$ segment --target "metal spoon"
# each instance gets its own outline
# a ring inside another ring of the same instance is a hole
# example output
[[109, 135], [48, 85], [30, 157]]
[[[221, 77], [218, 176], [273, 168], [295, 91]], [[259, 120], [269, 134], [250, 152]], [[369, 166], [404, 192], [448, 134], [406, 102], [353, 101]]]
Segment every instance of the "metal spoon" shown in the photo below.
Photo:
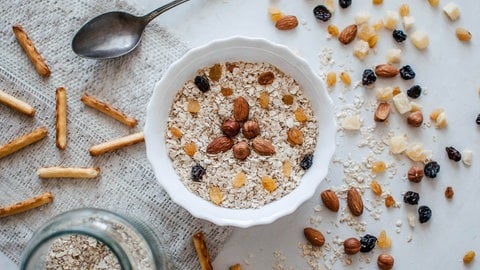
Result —
[[97, 16], [85, 24], [75, 35], [72, 42], [72, 49], [78, 55], [86, 58], [101, 59], [112, 58], [124, 55], [134, 50], [141, 41], [143, 32], [147, 24], [159, 15], [172, 8], [190, 0], [175, 0], [141, 17], [139, 17], [123, 12], [110, 12]]

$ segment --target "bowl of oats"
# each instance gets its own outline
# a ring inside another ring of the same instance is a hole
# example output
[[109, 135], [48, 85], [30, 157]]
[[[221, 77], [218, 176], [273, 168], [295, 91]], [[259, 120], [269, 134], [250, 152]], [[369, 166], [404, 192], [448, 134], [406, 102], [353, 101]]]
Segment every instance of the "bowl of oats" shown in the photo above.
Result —
[[191, 50], [183, 57], [171, 65], [155, 88], [147, 109], [146, 123], [144, 128], [147, 156], [151, 163], [157, 179], [173, 201], [187, 210], [193, 215], [220, 225], [243, 227], [269, 223], [296, 210], [302, 203], [312, 197], [318, 185], [325, 178], [335, 147], [336, 126], [332, 101], [319, 78], [311, 69], [305, 60], [295, 54], [288, 48], [260, 38], [234, 37], [222, 40], [218, 40]]

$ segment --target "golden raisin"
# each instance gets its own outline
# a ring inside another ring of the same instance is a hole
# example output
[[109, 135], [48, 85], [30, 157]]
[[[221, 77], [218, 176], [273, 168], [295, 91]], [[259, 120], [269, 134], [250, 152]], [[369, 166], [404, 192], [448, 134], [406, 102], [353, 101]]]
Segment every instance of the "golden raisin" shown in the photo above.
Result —
[[269, 176], [263, 176], [262, 179], [261, 178], [263, 188], [269, 192], [273, 192], [277, 188], [277, 184], [275, 180]]
[[337, 37], [339, 33], [339, 30], [337, 26], [332, 24], [330, 24], [329, 26], [328, 24], [327, 30], [329, 34], [333, 37]]
[[216, 64], [212, 66], [209, 71], [209, 77], [212, 81], [216, 81], [220, 80], [222, 73], [222, 68], [220, 64]]
[[292, 169], [292, 165], [290, 161], [291, 160], [285, 160], [282, 165], [282, 170], [283, 176], [287, 177], [288, 178], [290, 177]]
[[187, 106], [187, 111], [191, 113], [198, 113], [200, 109], [200, 103], [198, 101], [194, 100], [189, 100]]
[[385, 162], [381, 161], [375, 161], [372, 165], [371, 171], [374, 173], [381, 173], [385, 171], [386, 170], [386, 166]]
[[370, 48], [374, 48], [378, 41], [378, 37], [379, 39], [378, 35], [372, 35], [374, 36], [370, 37], [368, 41], [367, 41], [369, 45]]
[[292, 144], [295, 145], [299, 145], [303, 144], [303, 135], [302, 131], [297, 128], [293, 127], [294, 128], [290, 128], [287, 132], [287, 141]]
[[401, 90], [399, 86], [396, 86], [393, 88], [392, 95], [395, 96], [401, 93]]
[[178, 128], [174, 127], [172, 127], [171, 126], [170, 131], [174, 137], [179, 138], [181, 138], [183, 135], [182, 131]]
[[284, 16], [282, 12], [278, 8], [274, 7], [270, 7], [268, 10], [269, 15], [270, 13], [270, 18], [272, 22], [276, 22], [282, 18]]
[[197, 150], [196, 145], [194, 142], [190, 142], [190, 143], [185, 144], [184, 149], [185, 152], [188, 156], [193, 157]]
[[384, 23], [382, 19], [379, 19], [379, 20], [373, 23], [372, 26], [373, 30], [378, 31], [380, 30], [384, 27]]
[[210, 186], [209, 193], [210, 201], [215, 204], [218, 205], [219, 205], [222, 203], [223, 199], [223, 194], [222, 190], [218, 187], [216, 186], [212, 186], [211, 188]]
[[445, 190], [445, 196], [448, 200], [449, 199], [453, 198], [454, 194], [453, 188], [451, 186], [447, 186]]
[[269, 107], [270, 97], [268, 92], [264, 91], [260, 93], [259, 99], [260, 107], [264, 109], [267, 109]]
[[233, 94], [233, 90], [232, 88], [222, 87], [221, 88], [221, 92], [223, 96], [231, 96]]
[[294, 97], [292, 95], [288, 94], [287, 94], [283, 96], [282, 99], [283, 103], [286, 105], [292, 105], [294, 100]]
[[269, 71], [261, 73], [260, 73], [257, 80], [260, 85], [267, 85], [272, 84], [275, 78], [275, 76], [273, 72]]
[[367, 24], [363, 24], [359, 27], [358, 31], [357, 36], [359, 39], [369, 42], [367, 41], [376, 34], [375, 30], [370, 26]]
[[402, 4], [401, 4], [399, 8], [399, 13], [401, 17], [404, 17], [409, 15], [410, 11], [409, 5], [406, 3]]
[[233, 187], [235, 188], [239, 188], [243, 186], [244, 186], [247, 177], [245, 173], [241, 172], [234, 177], [234, 178], [232, 182]]
[[336, 83], [336, 73], [332, 71], [331, 71], [327, 73], [326, 80], [327, 87], [331, 87], [335, 85]]
[[350, 75], [346, 72], [341, 72], [340, 74], [340, 78], [342, 82], [346, 85], [350, 85], [351, 83], [351, 79]]
[[294, 113], [295, 119], [299, 122], [304, 122], [308, 120], [308, 118], [303, 109], [301, 108], [299, 108], [294, 111]]
[[428, 0], [429, 4], [432, 6], [438, 6], [440, 0]]
[[379, 5], [383, 3], [383, 0], [372, 0], [372, 3], [375, 5]]
[[385, 230], [382, 230], [379, 235], [377, 239], [377, 243], [378, 247], [383, 248], [389, 248], [391, 245], [392, 241], [387, 235]]
[[472, 249], [471, 251], [466, 252], [463, 257], [463, 262], [464, 264], [468, 264], [472, 262], [473, 261], [476, 254], [475, 253]]
[[370, 184], [370, 187], [372, 191], [375, 195], [380, 196], [382, 194], [382, 190], [381, 186], [376, 180], [372, 180]]
[[388, 208], [396, 205], [396, 201], [395, 200], [391, 195], [387, 195], [385, 198], [385, 206]]

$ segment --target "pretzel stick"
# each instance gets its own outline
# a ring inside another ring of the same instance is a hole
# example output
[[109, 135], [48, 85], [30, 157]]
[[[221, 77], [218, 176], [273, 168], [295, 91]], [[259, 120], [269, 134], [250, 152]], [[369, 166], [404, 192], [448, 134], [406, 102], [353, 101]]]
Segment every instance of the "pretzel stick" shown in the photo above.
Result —
[[50, 70], [42, 56], [39, 54], [33, 43], [29, 38], [25, 31], [23, 29], [21, 25], [13, 25], [13, 31], [15, 35], [17, 40], [25, 52], [39, 74], [44, 77], [48, 77], [51, 73]]
[[124, 114], [124, 113], [113, 107], [108, 104], [98, 100], [92, 97], [87, 94], [84, 94], [81, 98], [81, 100], [84, 104], [101, 112], [113, 118], [130, 127], [131, 128], [135, 127], [137, 124], [137, 120]]
[[60, 87], [56, 89], [56, 145], [59, 149], [64, 150], [67, 144], [67, 106], [66, 91], [64, 87]]
[[37, 173], [40, 178], [94, 178], [98, 176], [100, 172], [99, 168], [77, 168], [55, 167], [42, 167], [37, 170]]
[[32, 117], [35, 115], [35, 109], [27, 103], [16, 98], [8, 94], [1, 90], [0, 91], [0, 103], [1, 103], [19, 112]]
[[193, 241], [199, 261], [202, 270], [213, 270], [213, 268], [211, 260], [206, 244], [204, 234], [201, 232], [196, 232], [193, 236]]
[[49, 192], [44, 193], [36, 196], [26, 200], [4, 207], [0, 208], [0, 218], [9, 216], [24, 212], [41, 206], [51, 202], [53, 201], [54, 197], [53, 193]]
[[90, 155], [95, 156], [97, 156], [110, 151], [116, 150], [120, 148], [138, 143], [144, 141], [144, 135], [143, 131], [138, 133], [133, 134], [123, 137], [122, 137], [93, 146], [89, 149]]
[[21, 149], [42, 139], [46, 136], [48, 131], [46, 127], [41, 127], [31, 132], [31, 133], [21, 136], [16, 138], [8, 143], [1, 146], [0, 147], [0, 159]]

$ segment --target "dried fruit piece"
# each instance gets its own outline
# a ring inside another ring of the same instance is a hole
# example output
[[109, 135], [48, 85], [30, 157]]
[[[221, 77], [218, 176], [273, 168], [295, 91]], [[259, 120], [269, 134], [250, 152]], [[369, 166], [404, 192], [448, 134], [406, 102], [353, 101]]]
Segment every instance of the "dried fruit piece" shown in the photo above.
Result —
[[237, 64], [235, 62], [231, 63], [233, 62], [226, 62], [226, 68], [231, 74], [236, 67], [237, 69]]
[[289, 15], [281, 17], [277, 22], [276, 21], [275, 27], [280, 30], [291, 30], [297, 27], [298, 25], [298, 20], [296, 16], [292, 15]]
[[344, 246], [344, 252], [349, 255], [353, 255], [359, 252], [361, 248], [361, 244], [359, 240], [357, 238], [353, 238], [353, 237], [345, 240], [343, 244]]
[[235, 188], [239, 188], [245, 185], [247, 177], [246, 173], [240, 172], [234, 178], [232, 182], [232, 186]]
[[258, 122], [254, 120], [249, 120], [243, 123], [242, 132], [246, 139], [252, 139], [260, 134], [260, 128]]
[[417, 49], [422, 50], [428, 47], [429, 43], [429, 39], [427, 33], [421, 30], [417, 30], [410, 35], [410, 39], [412, 43]]
[[363, 202], [360, 194], [355, 188], [351, 187], [347, 192], [347, 205], [351, 213], [355, 216], [360, 216], [363, 212]]
[[223, 199], [223, 194], [222, 190], [218, 187], [217, 186], [213, 186], [209, 188], [209, 193], [210, 201], [215, 204], [218, 205], [219, 205], [222, 203]]
[[429, 207], [424, 205], [425, 206], [421, 206], [418, 208], [419, 220], [420, 223], [424, 223], [428, 221], [429, 221], [432, 216], [432, 212], [430, 208]]
[[390, 152], [393, 154], [400, 154], [406, 150], [407, 146], [407, 139], [405, 134], [400, 134], [402, 135], [397, 135], [392, 137], [390, 140], [389, 144]]
[[372, 0], [372, 4], [377, 5], [379, 5], [383, 3], [383, 0]]
[[395, 106], [395, 107], [400, 114], [404, 114], [411, 111], [412, 106], [406, 94], [402, 92], [393, 97], [392, 99]]
[[211, 67], [210, 66], [209, 73], [209, 78], [213, 81], [219, 81], [222, 75], [222, 68], [220, 64], [216, 64]]
[[410, 65], [406, 65], [399, 69], [400, 73], [400, 76], [405, 80], [409, 80], [414, 79], [416, 75], [414, 71], [413, 70]]
[[184, 145], [184, 150], [187, 155], [191, 157], [193, 157], [197, 150], [196, 144], [193, 142], [191, 142]]
[[352, 3], [352, 0], [339, 0], [339, 4], [341, 8], [345, 8], [344, 9], [349, 7]]
[[313, 164], [313, 154], [311, 153], [307, 153], [309, 154], [305, 154], [300, 163], [300, 167], [305, 170], [309, 169]]
[[257, 136], [252, 140], [252, 144], [254, 151], [260, 155], [271, 155], [275, 154], [275, 149], [271, 141], [261, 138]]
[[195, 114], [199, 112], [201, 107], [199, 102], [195, 100], [189, 100], [187, 104], [187, 111]]
[[411, 160], [416, 161], [424, 162], [430, 158], [431, 156], [431, 151], [425, 150], [423, 144], [419, 143], [414, 143], [409, 145], [408, 145], [405, 152], [406, 154]]
[[285, 160], [282, 164], [282, 172], [283, 176], [289, 178], [291, 174], [292, 170], [292, 165], [290, 160]]
[[389, 193], [385, 198], [385, 206], [388, 208], [396, 206], [396, 202], [394, 198]]
[[304, 227], [304, 234], [305, 238], [309, 241], [311, 245], [319, 247], [323, 246], [325, 242], [325, 239], [322, 233], [319, 231], [315, 229], [310, 227], [306, 227], [305, 229]]
[[367, 41], [370, 48], [374, 48], [378, 41], [379, 37], [378, 35], [372, 35], [374, 36], [370, 37]]
[[393, 97], [393, 88], [391, 87], [380, 87], [375, 89], [376, 94], [376, 98], [380, 101], [386, 102], [392, 99]]
[[456, 35], [458, 39], [458, 40], [463, 41], [468, 41], [472, 38], [472, 34], [467, 30], [464, 28], [459, 27], [457, 28], [456, 29]]
[[201, 92], [206, 92], [210, 90], [210, 86], [208, 78], [204, 75], [199, 75], [195, 77], [194, 82], [194, 83], [198, 88]]
[[245, 160], [250, 154], [251, 153], [250, 148], [247, 142], [243, 141], [240, 141], [233, 146], [233, 154], [235, 158], [241, 160]]
[[201, 165], [197, 163], [197, 164], [194, 165], [191, 170], [191, 176], [192, 180], [197, 182], [201, 180], [206, 171]]
[[327, 28], [327, 32], [333, 37], [337, 37], [339, 33], [339, 30], [337, 26], [332, 24], [329, 24]]
[[302, 131], [295, 127], [291, 127], [287, 132], [287, 141], [293, 145], [299, 145], [303, 144], [303, 135]]
[[376, 161], [372, 164], [372, 168], [371, 169], [373, 173], [381, 173], [385, 171], [386, 169], [386, 163], [382, 161]]
[[334, 212], [338, 212], [339, 208], [339, 200], [337, 196], [333, 190], [327, 189], [320, 193], [321, 199], [326, 208]]
[[465, 149], [462, 152], [462, 159], [463, 163], [467, 166], [471, 166], [473, 156], [473, 152], [471, 150]]
[[378, 122], [384, 122], [388, 117], [390, 113], [390, 107], [389, 103], [385, 102], [380, 102], [382, 103], [379, 103], [376, 110], [374, 114], [374, 120]]
[[282, 100], [285, 105], [292, 105], [294, 100], [294, 97], [293, 96], [289, 94], [285, 94], [284, 96], [283, 94]]
[[234, 100], [233, 107], [233, 111], [234, 119], [237, 121], [242, 122], [248, 119], [249, 113], [249, 105], [246, 99], [242, 97], [238, 97]]
[[270, 13], [270, 17], [271, 21], [276, 22], [281, 19], [284, 15], [283, 14], [278, 8], [274, 7], [269, 7], [268, 10], [269, 15]]
[[362, 78], [362, 85], [369, 85], [375, 82], [377, 78], [373, 70], [371, 69], [366, 69], [363, 71]]
[[401, 17], [404, 17], [409, 15], [410, 13], [410, 8], [408, 4], [406, 3], [404, 3], [399, 6], [399, 13]]
[[341, 72], [339, 78], [340, 76], [341, 81], [346, 85], [350, 85], [351, 83], [351, 79], [350, 75], [346, 72]]
[[223, 87], [222, 86], [220, 91], [223, 96], [231, 96], [233, 93], [233, 89], [231, 88]]
[[327, 73], [326, 77], [326, 81], [327, 87], [333, 87], [336, 83], [336, 73], [333, 71], [331, 71]]
[[451, 21], [454, 21], [458, 19], [460, 15], [460, 10], [458, 6], [455, 2], [450, 2], [442, 8], [445, 15], [447, 15]]
[[221, 136], [216, 138], [207, 146], [206, 152], [209, 154], [217, 154], [221, 152], [225, 152], [233, 147], [233, 140], [229, 137], [225, 136]]
[[347, 130], [356, 130], [360, 129], [361, 125], [360, 115], [354, 115], [352, 116], [348, 116], [344, 118], [341, 122], [341, 127]]
[[178, 128], [174, 127], [172, 127], [171, 126], [170, 131], [174, 137], [179, 138], [181, 138], [183, 135], [182, 131]]
[[382, 270], [389, 270], [393, 268], [394, 263], [394, 259], [391, 255], [385, 254], [380, 254], [377, 258], [377, 266]]
[[424, 168], [424, 175], [430, 178], [435, 178], [439, 172], [440, 170], [440, 165], [435, 161], [431, 161], [427, 163]]
[[294, 111], [294, 113], [295, 119], [299, 122], [305, 122], [309, 119], [308, 118], [305, 112], [302, 108], [299, 108]]
[[441, 1], [439, 0], [428, 0], [429, 4], [434, 7], [437, 6], [438, 6], [439, 2]]
[[422, 89], [419, 85], [415, 85], [411, 87], [407, 90], [407, 95], [411, 98], [417, 99], [415, 98], [417, 98], [421, 95]]
[[268, 92], [264, 91], [260, 93], [259, 98], [259, 103], [261, 108], [264, 109], [268, 109], [270, 101], [270, 96]]
[[373, 193], [378, 196], [381, 196], [382, 192], [382, 190], [381, 186], [376, 180], [372, 180], [370, 183], [370, 187]]
[[368, 42], [367, 42], [363, 40], [359, 40], [355, 42], [353, 49], [353, 55], [359, 59], [362, 60], [364, 60], [368, 54], [370, 50], [370, 46], [369, 46]]
[[452, 199], [454, 195], [454, 192], [452, 187], [451, 186], [447, 186], [445, 190], [444, 194], [447, 199]]
[[398, 12], [389, 10], [390, 11], [386, 11], [386, 13], [384, 23], [384, 27], [390, 30], [394, 30], [396, 26], [399, 19], [399, 15]]
[[360, 252], [364, 253], [369, 252], [374, 248], [377, 241], [377, 238], [374, 236], [369, 234], [365, 234], [360, 240], [361, 248], [360, 247]]
[[420, 198], [419, 193], [412, 191], [407, 191], [404, 195], [403, 201], [411, 205], [417, 205], [419, 201]]
[[405, 32], [401, 30], [395, 29], [392, 33], [392, 37], [393, 37], [395, 41], [400, 43], [406, 40], [407, 36]]
[[263, 176], [261, 180], [263, 188], [269, 192], [272, 192], [276, 190], [277, 186], [277, 184], [275, 180], [269, 176]]
[[475, 253], [472, 249], [471, 251], [466, 252], [463, 257], [463, 262], [464, 264], [468, 264], [472, 262], [473, 261], [476, 254]]
[[225, 120], [221, 127], [221, 129], [226, 135], [231, 137], [235, 136], [239, 133], [240, 129], [240, 124], [236, 121], [233, 119], [229, 119]]
[[382, 230], [379, 235], [377, 239], [377, 243], [378, 247], [383, 248], [390, 248], [391, 246], [392, 241], [391, 238], [388, 237], [386, 231], [384, 230]]
[[357, 26], [355, 23], [344, 28], [341, 32], [338, 37], [338, 39], [342, 44], [346, 45], [350, 43], [355, 39], [357, 32]]
[[275, 78], [275, 75], [270, 71], [266, 71], [268, 72], [264, 72], [260, 74], [259, 73], [258, 79], [258, 83], [261, 85], [267, 85], [272, 84]]
[[445, 148], [446, 151], [449, 159], [455, 161], [455, 162], [459, 162], [460, 161], [462, 157], [460, 152], [453, 147], [451, 146]]
[[313, 10], [313, 11], [315, 18], [324, 22], [328, 21], [331, 17], [332, 15], [330, 11], [326, 6], [322, 5], [317, 5]]

